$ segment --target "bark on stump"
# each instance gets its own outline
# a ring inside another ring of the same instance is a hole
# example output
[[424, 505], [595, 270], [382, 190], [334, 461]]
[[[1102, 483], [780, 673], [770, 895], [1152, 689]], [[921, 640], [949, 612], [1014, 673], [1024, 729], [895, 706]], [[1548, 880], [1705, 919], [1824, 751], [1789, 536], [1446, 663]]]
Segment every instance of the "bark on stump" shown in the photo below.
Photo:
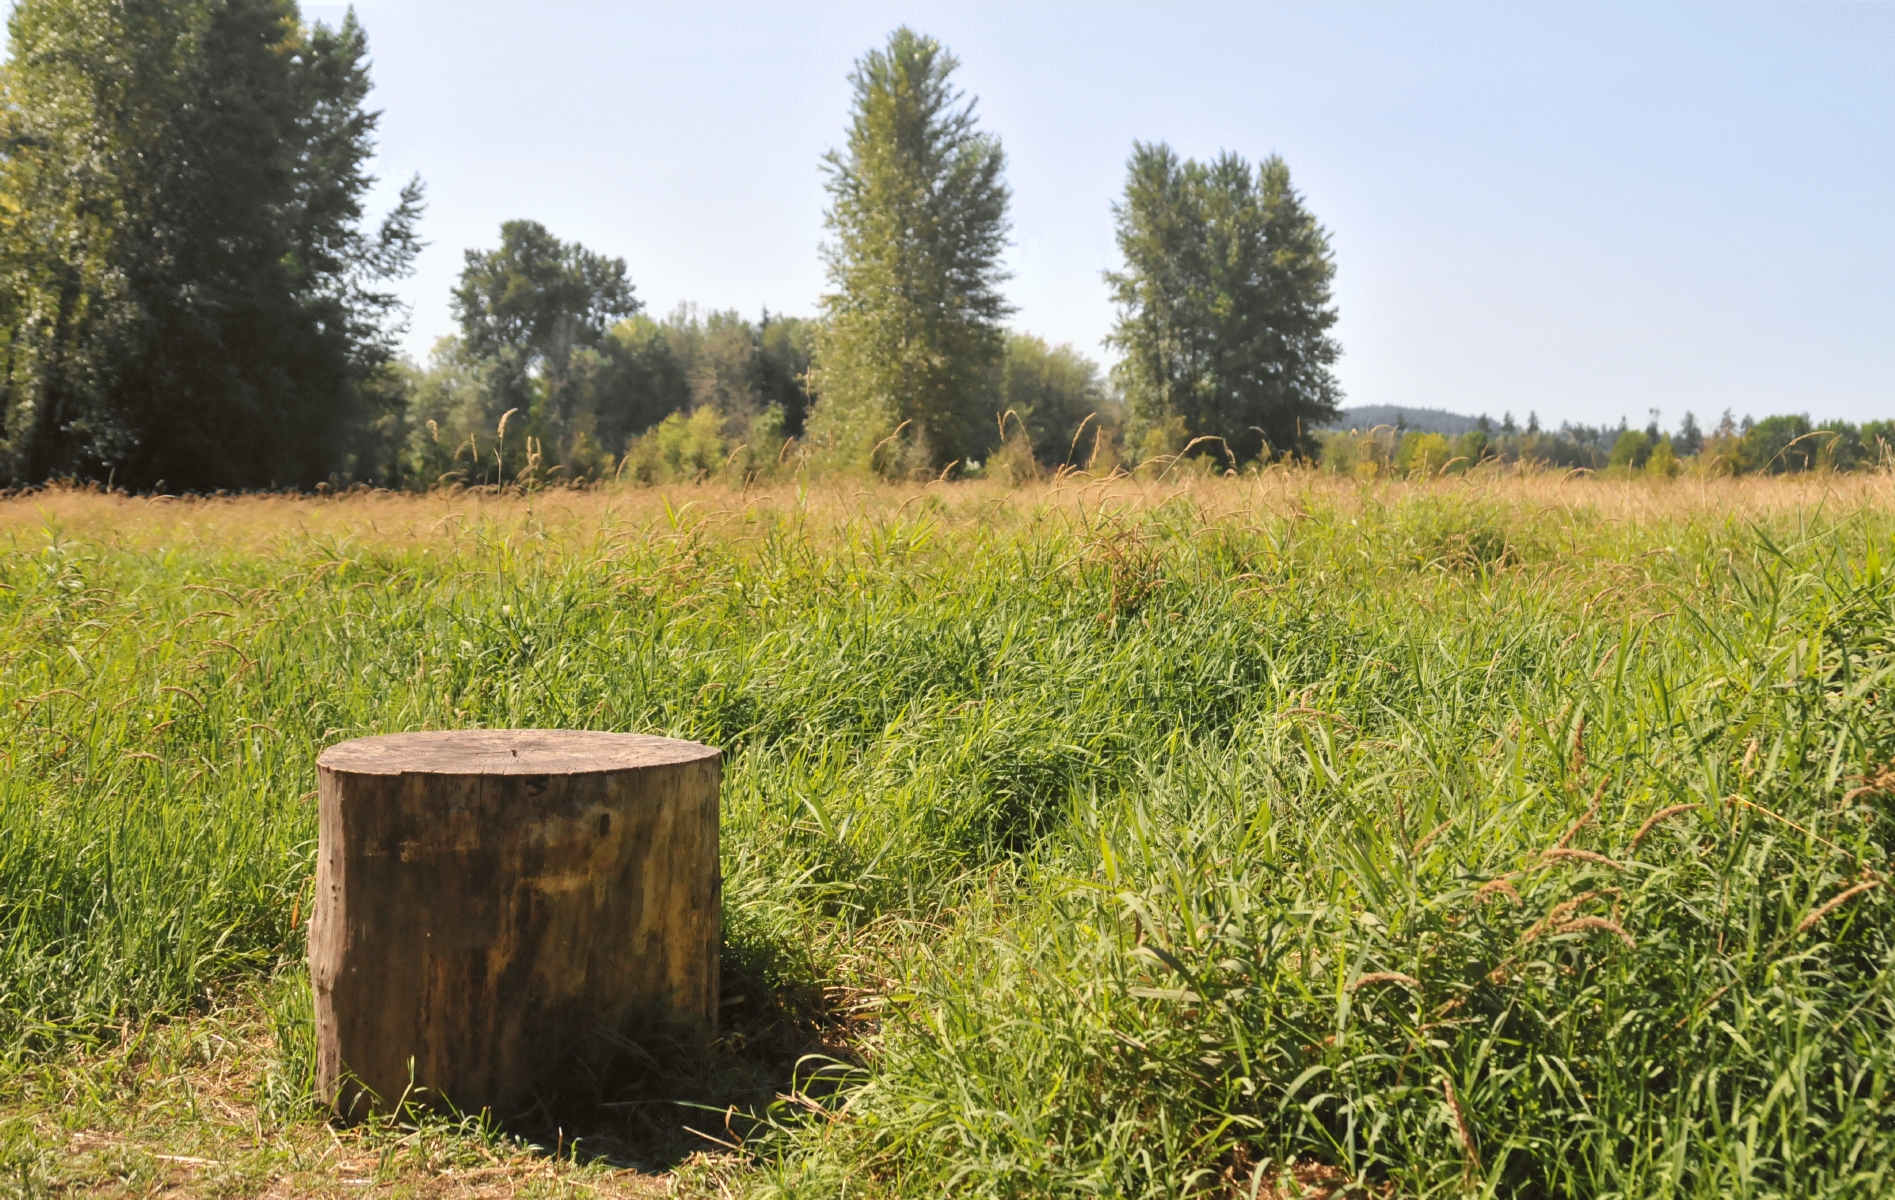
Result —
[[526, 730], [416, 733], [358, 739], [329, 747], [319, 758], [319, 859], [308, 945], [318, 1034], [317, 1084], [325, 1100], [346, 1117], [394, 1107], [412, 1087], [429, 1089], [409, 1099], [507, 1115], [523, 1108], [534, 1082], [591, 1034], [665, 1028], [707, 1041], [716, 1034], [720, 908], [718, 840], [719, 751], [696, 743], [624, 734]]

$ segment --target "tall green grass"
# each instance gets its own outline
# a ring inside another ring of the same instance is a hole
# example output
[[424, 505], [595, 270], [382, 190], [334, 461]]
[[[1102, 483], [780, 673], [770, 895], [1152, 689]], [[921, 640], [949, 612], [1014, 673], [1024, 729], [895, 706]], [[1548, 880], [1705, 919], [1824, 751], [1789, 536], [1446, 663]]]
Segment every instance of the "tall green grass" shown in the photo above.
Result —
[[313, 853], [313, 755], [326, 742], [370, 732], [456, 725], [551, 725], [673, 733], [726, 747], [727, 955], [747, 993], [726, 1011], [742, 1031], [846, 981], [847, 1002], [875, 1015], [848, 1045], [804, 1062], [774, 1125], [753, 1136], [753, 1187], [793, 1195], [1267, 1195], [1282, 1171], [1315, 1161], [1403, 1195], [1870, 1196], [1895, 1188], [1895, 997], [1890, 996], [1891, 639], [1895, 634], [1890, 512], [1879, 481], [1837, 495], [1767, 483], [1673, 492], [1542, 481], [1379, 491], [1291, 476], [1138, 492], [682, 493], [579, 500], [210, 502], [182, 509], [67, 496], [13, 520], [0, 570], [0, 1048], [19, 1058], [195, 1004], [215, 989], [295, 966]]

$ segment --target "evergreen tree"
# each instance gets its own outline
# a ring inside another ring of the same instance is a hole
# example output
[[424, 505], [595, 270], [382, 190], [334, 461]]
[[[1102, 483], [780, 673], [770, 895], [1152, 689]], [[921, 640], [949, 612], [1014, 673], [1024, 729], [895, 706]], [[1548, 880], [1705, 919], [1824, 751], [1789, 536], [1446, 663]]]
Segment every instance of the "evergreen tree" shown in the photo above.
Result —
[[9, 58], [4, 70], [4, 157], [0, 163], [0, 290], [5, 426], [0, 475], [27, 481], [65, 475], [183, 488], [303, 486], [355, 470], [373, 457], [368, 435], [387, 404], [397, 301], [379, 285], [411, 268], [421, 196], [418, 181], [408, 184], [395, 211], [372, 233], [361, 226], [377, 115], [362, 108], [369, 88], [366, 39], [351, 12], [339, 29], [302, 25], [294, 0], [21, 0], [9, 18]]
[[784, 430], [788, 436], [799, 437], [803, 434], [812, 399], [809, 388], [816, 325], [813, 321], [771, 313], [765, 308], [757, 328], [757, 342], [763, 394], [767, 402], [779, 406], [784, 414]]
[[1340, 387], [1331, 370], [1341, 350], [1329, 332], [1338, 317], [1330, 300], [1334, 266], [1327, 235], [1292, 187], [1287, 166], [1275, 155], [1252, 168], [1242, 157], [1227, 153], [1206, 164], [1181, 159], [1164, 144], [1135, 144], [1124, 198], [1114, 209], [1124, 270], [1106, 275], [1120, 312], [1112, 342], [1124, 352], [1116, 373], [1128, 406], [1128, 433], [1140, 455], [1178, 450], [1192, 438], [1220, 437], [1238, 459], [1313, 448], [1312, 431], [1339, 415]]
[[1002, 177], [1004, 158], [998, 139], [977, 129], [973, 106], [949, 81], [959, 62], [938, 43], [904, 27], [891, 34], [886, 48], [865, 54], [853, 70], [854, 108], [845, 149], [825, 156], [830, 206], [825, 220], [835, 239], [823, 248], [833, 291], [822, 299], [827, 320], [816, 334], [814, 379], [819, 396], [808, 425], [812, 441], [847, 457], [860, 457], [900, 428], [904, 454], [881, 453], [873, 465], [886, 470], [905, 462], [934, 466], [977, 453], [991, 441], [1003, 335], [999, 322], [1010, 310], [999, 290], [1009, 194]]
[[1675, 452], [1687, 457], [1698, 453], [1705, 439], [1693, 412], [1687, 410], [1683, 416], [1677, 433], [1673, 440]]

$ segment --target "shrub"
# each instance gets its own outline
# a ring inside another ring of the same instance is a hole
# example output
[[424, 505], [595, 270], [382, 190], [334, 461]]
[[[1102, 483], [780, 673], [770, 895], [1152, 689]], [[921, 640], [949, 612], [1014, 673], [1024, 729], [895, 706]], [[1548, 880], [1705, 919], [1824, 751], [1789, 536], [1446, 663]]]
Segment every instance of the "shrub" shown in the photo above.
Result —
[[1615, 469], [1621, 473], [1628, 473], [1643, 467], [1653, 451], [1652, 438], [1644, 431], [1628, 429], [1620, 434], [1614, 445], [1608, 463], [1608, 469]]
[[1666, 437], [1661, 439], [1646, 461], [1644, 469], [1646, 474], [1651, 477], [1668, 479], [1677, 475], [1681, 469], [1681, 465], [1675, 453], [1671, 439]]
[[688, 419], [675, 412], [649, 432], [635, 440], [627, 453], [629, 473], [636, 481], [649, 484], [679, 480], [698, 480], [722, 469], [726, 461], [726, 445], [721, 431], [722, 421], [715, 409], [706, 406], [696, 409]]
[[1451, 449], [1446, 438], [1439, 433], [1411, 431], [1403, 436], [1395, 458], [1395, 468], [1412, 475], [1425, 476], [1439, 472], [1451, 456]]

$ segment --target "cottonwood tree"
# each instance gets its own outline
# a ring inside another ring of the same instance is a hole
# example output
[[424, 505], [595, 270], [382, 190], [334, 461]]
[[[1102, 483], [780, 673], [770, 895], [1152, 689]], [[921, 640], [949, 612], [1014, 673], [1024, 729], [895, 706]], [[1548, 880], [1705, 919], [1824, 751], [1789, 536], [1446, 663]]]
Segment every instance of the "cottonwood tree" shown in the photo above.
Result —
[[1195, 438], [1220, 438], [1237, 460], [1313, 449], [1311, 431], [1337, 415], [1342, 391], [1331, 369], [1341, 350], [1330, 332], [1337, 319], [1330, 292], [1335, 269], [1327, 235], [1291, 185], [1289, 169], [1278, 156], [1253, 166], [1228, 152], [1205, 164], [1181, 159], [1166, 144], [1138, 144], [1131, 155], [1124, 198], [1113, 207], [1124, 270], [1106, 274], [1119, 314], [1111, 342], [1123, 352], [1115, 373], [1128, 407], [1128, 431], [1134, 450], [1146, 455], [1178, 450]]
[[502, 223], [499, 247], [464, 251], [464, 268], [450, 304], [461, 329], [461, 351], [487, 367], [486, 404], [494, 418], [518, 409], [515, 447], [524, 447], [527, 436], [539, 440], [550, 454], [547, 465], [570, 458], [581, 434], [592, 440], [594, 415], [579, 381], [595, 377], [602, 367], [597, 355], [613, 325], [641, 310], [623, 259], [591, 251], [578, 242], [563, 242], [537, 221], [515, 220]]
[[412, 180], [379, 228], [364, 227], [363, 204], [378, 115], [362, 107], [370, 87], [366, 38], [352, 14], [337, 28], [303, 24], [293, 0], [20, 0], [9, 17], [0, 156], [0, 399], [5, 419], [0, 476], [29, 482], [61, 475], [190, 489], [304, 486], [364, 469], [369, 431], [394, 394], [384, 384], [401, 313], [385, 282], [408, 272], [416, 251], [422, 188]]
[[993, 439], [997, 367], [1005, 345], [1000, 321], [1011, 311], [998, 288], [1007, 275], [999, 264], [1009, 230], [1003, 152], [997, 137], [978, 128], [973, 105], [950, 81], [959, 61], [933, 39], [903, 27], [892, 33], [885, 48], [864, 55], [850, 76], [855, 99], [846, 147], [826, 154], [829, 243], [823, 248], [831, 286], [814, 349], [816, 403], [808, 426], [811, 440], [846, 457], [862, 458], [899, 428], [901, 454], [883, 450], [872, 465], [887, 471], [905, 465], [936, 466], [978, 452]]

